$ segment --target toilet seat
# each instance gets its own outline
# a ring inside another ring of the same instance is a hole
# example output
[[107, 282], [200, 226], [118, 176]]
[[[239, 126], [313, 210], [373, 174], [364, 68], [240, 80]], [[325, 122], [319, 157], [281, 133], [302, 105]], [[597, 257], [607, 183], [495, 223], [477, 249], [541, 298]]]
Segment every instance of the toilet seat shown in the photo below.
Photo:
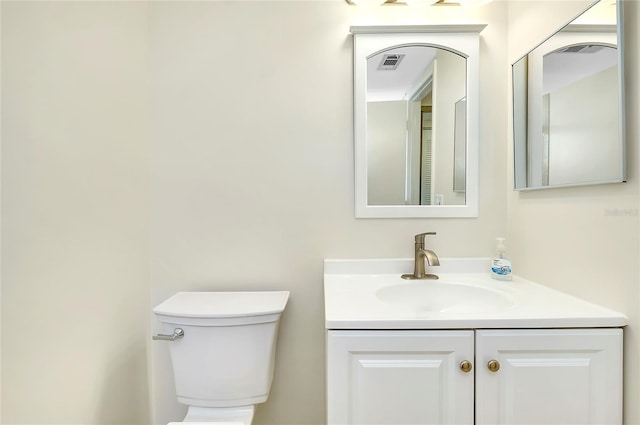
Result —
[[242, 406], [223, 408], [212, 408], [196, 406], [189, 406], [187, 413], [183, 420], [182, 424], [194, 424], [233, 425], [251, 425], [253, 419], [255, 408], [254, 404], [249, 406]]

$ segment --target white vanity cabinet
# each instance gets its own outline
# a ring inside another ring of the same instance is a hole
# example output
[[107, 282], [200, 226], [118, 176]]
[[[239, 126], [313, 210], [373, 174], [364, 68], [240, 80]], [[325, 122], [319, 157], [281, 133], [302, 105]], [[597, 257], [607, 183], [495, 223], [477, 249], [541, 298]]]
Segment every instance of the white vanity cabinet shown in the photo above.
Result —
[[622, 328], [604, 329], [375, 330], [327, 330], [327, 386], [328, 424], [385, 424], [389, 425], [434, 424], [620, 424], [622, 420]]
[[415, 425], [438, 424], [519, 425], [622, 424], [622, 363], [623, 327], [630, 323], [625, 315], [516, 276], [509, 282], [496, 281], [485, 272], [489, 259], [441, 259], [437, 281], [407, 281], [400, 276], [413, 270], [415, 259], [355, 260], [325, 260], [325, 328], [327, 332], [327, 408], [329, 425]]
[[376, 424], [399, 425], [438, 424], [473, 424], [474, 380], [472, 371], [463, 373], [458, 365], [466, 361], [472, 366], [474, 355], [474, 340], [473, 331], [328, 331], [327, 350], [327, 362], [328, 380], [327, 384], [328, 424]]
[[622, 424], [622, 352], [623, 330], [618, 328], [604, 329], [476, 330], [476, 424]]

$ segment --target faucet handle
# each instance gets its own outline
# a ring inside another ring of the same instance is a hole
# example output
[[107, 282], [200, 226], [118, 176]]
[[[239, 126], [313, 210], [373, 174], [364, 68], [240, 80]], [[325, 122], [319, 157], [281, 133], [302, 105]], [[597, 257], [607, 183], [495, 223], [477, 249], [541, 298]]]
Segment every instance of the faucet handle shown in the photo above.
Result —
[[415, 235], [415, 242], [424, 244], [425, 237], [428, 235], [436, 235], [436, 232], [425, 232], [427, 233], [422, 233]]

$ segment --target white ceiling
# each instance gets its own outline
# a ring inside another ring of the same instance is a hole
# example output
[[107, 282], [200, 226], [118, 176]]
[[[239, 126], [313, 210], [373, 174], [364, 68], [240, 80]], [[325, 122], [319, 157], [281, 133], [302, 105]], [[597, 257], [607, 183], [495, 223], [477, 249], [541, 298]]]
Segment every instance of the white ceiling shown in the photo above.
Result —
[[601, 48], [587, 48], [577, 52], [563, 52], [555, 51], [544, 56], [543, 63], [543, 94], [555, 91], [572, 83], [600, 72], [617, 65], [618, 60], [616, 48], [605, 46], [597, 46]]
[[[427, 70], [435, 57], [437, 48], [424, 46], [405, 46], [381, 52], [369, 58], [367, 62], [367, 101], [402, 100], [410, 89], [416, 87], [429, 76]], [[396, 70], [379, 70], [378, 67], [382, 60], [384, 55], [389, 53], [405, 55]]]

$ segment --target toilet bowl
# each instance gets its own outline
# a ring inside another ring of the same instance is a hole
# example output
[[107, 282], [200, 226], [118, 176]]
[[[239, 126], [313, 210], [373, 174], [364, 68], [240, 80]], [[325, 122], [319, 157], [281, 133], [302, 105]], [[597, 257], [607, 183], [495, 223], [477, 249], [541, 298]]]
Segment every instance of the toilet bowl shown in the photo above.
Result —
[[256, 404], [265, 402], [269, 396], [274, 370], [277, 336], [280, 318], [289, 297], [288, 291], [250, 291], [244, 292], [179, 292], [152, 309], [161, 324], [162, 332], [153, 338], [168, 340], [178, 402], [189, 406], [187, 414], [182, 422], [225, 424], [251, 425]]

